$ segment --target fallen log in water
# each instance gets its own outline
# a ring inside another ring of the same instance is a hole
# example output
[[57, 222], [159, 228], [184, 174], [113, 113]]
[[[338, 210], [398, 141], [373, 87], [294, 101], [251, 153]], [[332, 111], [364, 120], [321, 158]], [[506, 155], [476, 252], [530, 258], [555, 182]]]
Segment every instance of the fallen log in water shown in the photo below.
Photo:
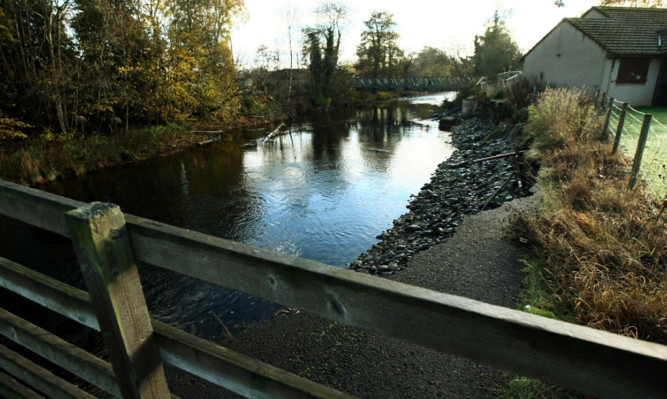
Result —
[[282, 122], [277, 127], [266, 136], [264, 138], [261, 142], [265, 142], [273, 137], [277, 135], [281, 128], [282, 128], [286, 125]]

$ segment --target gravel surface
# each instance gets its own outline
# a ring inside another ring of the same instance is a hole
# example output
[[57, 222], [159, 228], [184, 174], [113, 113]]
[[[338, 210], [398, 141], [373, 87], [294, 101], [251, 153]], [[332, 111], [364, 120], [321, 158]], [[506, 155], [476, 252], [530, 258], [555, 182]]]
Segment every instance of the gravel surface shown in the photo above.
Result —
[[[473, 120], [454, 130], [453, 140], [459, 149], [452, 158], [439, 167], [432, 179], [408, 206], [411, 211], [395, 222], [395, 227], [379, 236], [380, 242], [349, 266], [353, 269], [406, 283], [512, 308], [516, 307], [520, 285], [519, 264], [522, 248], [508, 237], [508, 218], [513, 212], [539, 206], [540, 200], [537, 195], [515, 200], [525, 188], [511, 173], [512, 158], [473, 164], [471, 160], [511, 151], [507, 130]], [[466, 360], [299, 312], [276, 317], [271, 320], [259, 323], [240, 335], [222, 342], [223, 346], [310, 379], [360, 397], [371, 398], [494, 398], [503, 389], [508, 377], [506, 373]], [[184, 398], [219, 398], [236, 396], [186, 373], [176, 371], [168, 367], [167, 373], [173, 393]], [[490, 132], [497, 138], [487, 139]]]

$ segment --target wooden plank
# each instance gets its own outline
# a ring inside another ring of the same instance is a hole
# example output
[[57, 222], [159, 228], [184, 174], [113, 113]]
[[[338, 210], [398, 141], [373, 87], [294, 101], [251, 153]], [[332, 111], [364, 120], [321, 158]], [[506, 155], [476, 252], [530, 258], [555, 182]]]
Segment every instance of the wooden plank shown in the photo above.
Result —
[[166, 325], [153, 319], [154, 329], [160, 332], [158, 336], [158, 342], [163, 354], [165, 361], [187, 370], [197, 369], [196, 375], [218, 385], [223, 386], [245, 397], [254, 398], [350, 398], [353, 397], [341, 392], [321, 385], [248, 357]]
[[629, 397], [660, 397], [667, 389], [667, 347], [541, 317], [464, 298], [415, 287], [265, 250], [127, 215], [128, 224], [136, 256], [143, 261], [286, 305], [296, 307], [330, 319], [408, 341], [443, 352], [451, 353], [601, 397], [616, 395], [620, 392]]
[[[9, 375], [0, 372], [0, 396], [9, 399], [19, 399], [23, 398], [28, 399], [43, 399], [45, 398], [30, 389], [9, 376]], [[0, 348], [0, 363], [3, 362], [1, 353], [3, 348]]]
[[99, 324], [91, 305], [88, 293], [77, 289], [50, 277], [44, 275], [34, 270], [0, 257], [0, 286], [70, 318], [86, 326], [99, 331]]
[[444, 352], [452, 353], [601, 397], [615, 396], [620, 392], [629, 397], [660, 397], [667, 389], [667, 382], [661, 377], [667, 374], [667, 348], [661, 345], [638, 341], [608, 333], [490, 305], [464, 298], [443, 294], [288, 256], [131, 216], [126, 214], [133, 247], [137, 259], [181, 273], [291, 306], [296, 306], [321, 316], [395, 337]]
[[[47, 394], [51, 397], [56, 397], [66, 399], [91, 399], [95, 397], [66, 381], [24, 357], [12, 351], [4, 346], [0, 345], [0, 361], [1, 367], [38, 390]], [[36, 397], [40, 396], [33, 392]]]
[[120, 396], [120, 391], [117, 384], [110, 364], [52, 334], [47, 331], [0, 308], [0, 334], [27, 348], [66, 370], [116, 396]]
[[16, 219], [35, 226], [64, 236], [69, 238], [69, 233], [66, 226], [63, 214], [72, 209], [85, 205], [84, 203], [39, 190], [0, 180], [0, 214]]
[[[182, 369], [232, 391], [252, 398], [271, 397], [293, 398], [298, 397], [346, 397], [344, 394], [294, 375], [283, 370], [255, 360], [189, 334], [152, 319], [152, 323], [163, 360]], [[32, 271], [28, 269], [24, 276], [15, 280], [16, 284], [10, 284], [7, 288], [40, 304], [58, 302], [76, 305], [68, 306], [55, 306], [56, 311], [71, 319], [85, 314], [84, 320], [94, 319], [94, 312], [87, 293], [61, 283], [56, 280]], [[10, 262], [0, 262], [0, 276], [3, 268], [10, 268], [18, 273], [25, 272], [26, 267]], [[96, 321], [88, 326], [99, 331], [99, 326]]]
[[118, 206], [112, 204], [94, 202], [66, 213], [66, 220], [88, 290], [123, 398], [166, 398], [170, 395], [165, 376], [163, 366], [153, 332], [136, 264], [125, 225], [125, 220]]

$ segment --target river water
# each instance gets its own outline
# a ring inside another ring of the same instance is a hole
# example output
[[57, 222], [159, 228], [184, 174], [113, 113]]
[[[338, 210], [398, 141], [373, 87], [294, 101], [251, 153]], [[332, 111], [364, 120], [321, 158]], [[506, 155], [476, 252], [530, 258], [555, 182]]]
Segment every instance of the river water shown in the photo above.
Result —
[[[411, 194], [416, 194], [439, 164], [450, 156], [454, 149], [449, 142], [449, 133], [438, 130], [438, 122], [428, 119], [445, 98], [452, 98], [453, 92], [394, 101], [378, 107], [336, 113], [289, 126], [285, 135], [250, 146], [242, 135], [229, 135], [219, 142], [165, 157], [136, 163], [46, 186], [44, 190], [83, 201], [108, 201], [118, 204], [124, 212], [221, 237], [341, 267], [345, 266], [377, 241], [376, 236], [392, 226], [392, 221], [404, 213]], [[213, 340], [225, 333], [223, 323], [233, 334], [253, 322], [268, 318], [283, 306], [142, 264], [141, 277], [149, 308], [154, 317], [185, 330]], [[82, 284], [70, 242], [2, 218], [0, 230], [0, 255], [39, 270], [81, 288]]]

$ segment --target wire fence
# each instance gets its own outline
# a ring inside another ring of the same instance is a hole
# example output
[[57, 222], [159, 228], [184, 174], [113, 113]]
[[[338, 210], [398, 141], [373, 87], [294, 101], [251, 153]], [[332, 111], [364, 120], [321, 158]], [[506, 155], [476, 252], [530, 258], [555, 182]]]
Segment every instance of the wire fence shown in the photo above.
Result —
[[[638, 178], [644, 181], [648, 191], [660, 201], [667, 200], [667, 110], [657, 112], [651, 119], [650, 126], [643, 151], [643, 156], [638, 160], [642, 166], [638, 169], [639, 173]], [[622, 130], [620, 134], [620, 150], [633, 165], [636, 163], [637, 148], [640, 143], [640, 135], [646, 113], [627, 105], [627, 109], [624, 119], [623, 115], [624, 103], [614, 100], [611, 106], [608, 133], [613, 138], [617, 133], [619, 124], [623, 120]], [[665, 122], [658, 119], [662, 118]]]

